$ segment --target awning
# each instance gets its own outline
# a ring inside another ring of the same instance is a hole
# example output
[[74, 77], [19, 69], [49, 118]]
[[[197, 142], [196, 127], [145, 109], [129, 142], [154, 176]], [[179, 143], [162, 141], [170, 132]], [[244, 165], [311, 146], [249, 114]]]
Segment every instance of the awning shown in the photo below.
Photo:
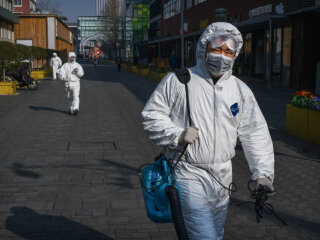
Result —
[[19, 17], [14, 14], [8, 10], [2, 7], [0, 7], [0, 19], [1, 19], [8, 22], [12, 24], [19, 24]]
[[272, 20], [272, 25], [277, 24], [285, 22], [285, 21], [287, 18], [287, 16], [285, 15], [274, 15], [266, 14], [268, 15], [263, 15], [246, 20], [236, 23], [232, 23], [241, 31], [250, 31], [265, 27], [266, 26], [269, 24], [270, 20]]

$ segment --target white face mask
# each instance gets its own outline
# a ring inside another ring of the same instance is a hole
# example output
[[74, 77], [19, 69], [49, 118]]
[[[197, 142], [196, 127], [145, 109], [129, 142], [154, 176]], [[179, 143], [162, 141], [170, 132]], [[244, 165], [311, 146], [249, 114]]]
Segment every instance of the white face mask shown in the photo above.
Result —
[[223, 55], [224, 54], [208, 53], [207, 56], [206, 62], [207, 68], [209, 72], [210, 73], [215, 76], [221, 76], [226, 72], [231, 69], [233, 65], [234, 59]]

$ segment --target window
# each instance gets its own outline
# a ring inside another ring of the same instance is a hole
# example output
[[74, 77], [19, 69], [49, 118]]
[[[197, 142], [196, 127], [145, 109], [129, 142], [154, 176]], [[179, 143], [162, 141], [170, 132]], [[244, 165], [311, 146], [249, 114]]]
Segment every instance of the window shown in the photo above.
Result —
[[180, 0], [172, 0], [168, 1], [165, 5], [164, 3], [164, 19], [167, 19], [175, 15], [180, 13]]
[[203, 2], [208, 1], [206, 0], [195, 0], [195, 5], [197, 5]]
[[186, 9], [193, 7], [192, 6], [192, 0], [186, 0]]
[[22, 0], [15, 0], [14, 2], [15, 6], [22, 6]]

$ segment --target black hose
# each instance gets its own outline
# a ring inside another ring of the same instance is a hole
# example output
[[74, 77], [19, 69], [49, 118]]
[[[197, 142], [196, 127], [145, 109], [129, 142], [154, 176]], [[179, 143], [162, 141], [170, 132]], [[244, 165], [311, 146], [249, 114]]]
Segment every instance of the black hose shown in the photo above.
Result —
[[185, 225], [182, 210], [181, 208], [179, 195], [178, 191], [173, 185], [169, 185], [166, 189], [166, 194], [169, 200], [172, 216], [176, 231], [179, 240], [189, 240], [189, 237]]

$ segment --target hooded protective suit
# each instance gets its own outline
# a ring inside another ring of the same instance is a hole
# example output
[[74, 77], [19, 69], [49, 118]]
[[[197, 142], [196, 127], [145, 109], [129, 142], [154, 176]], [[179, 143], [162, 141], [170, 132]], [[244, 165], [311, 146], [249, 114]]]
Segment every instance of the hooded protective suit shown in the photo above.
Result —
[[[268, 177], [273, 181], [274, 171], [274, 157], [273, 146], [266, 122], [252, 92], [243, 82], [232, 75], [232, 70], [226, 71], [215, 85], [207, 69], [206, 62], [206, 49], [209, 39], [213, 36], [219, 34], [229, 35], [238, 41], [238, 45], [235, 58], [238, 55], [243, 43], [241, 33], [231, 24], [219, 22], [209, 25], [204, 31], [198, 42], [197, 49], [197, 65], [188, 69], [191, 77], [188, 85], [192, 126], [199, 128], [199, 139], [187, 147], [186, 157], [194, 166], [187, 163], [184, 156], [175, 169], [175, 176], [180, 188], [179, 193], [186, 226], [188, 230], [190, 239], [222, 239], [224, 231], [223, 227], [226, 216], [229, 199], [228, 191], [222, 188], [211, 175], [196, 166], [204, 168], [210, 172], [226, 186], [232, 182], [232, 167], [231, 160], [235, 155], [235, 148], [238, 136], [242, 144], [252, 175], [253, 180], [260, 178]], [[179, 81], [174, 73], [169, 73], [160, 83], [148, 101], [142, 113], [144, 128], [150, 137], [159, 145], [171, 148], [170, 156], [174, 157], [177, 150], [182, 148], [178, 144], [179, 136], [188, 126], [188, 118], [185, 88]]]
[[61, 67], [62, 63], [61, 59], [58, 57], [56, 53], [54, 53], [53, 56], [50, 61], [50, 66], [52, 67], [53, 71], [53, 80], [56, 80], [58, 71], [59, 71], [59, 67]]
[[[73, 63], [70, 59], [71, 57], [75, 57], [75, 53], [74, 52], [70, 52], [69, 54], [69, 58], [68, 62], [64, 64], [60, 70], [61, 79], [66, 81], [65, 85], [66, 89], [69, 106], [69, 109], [71, 113], [75, 110], [79, 110], [79, 106], [80, 100], [79, 98], [80, 94], [80, 79], [84, 74], [83, 68], [74, 59]], [[78, 71], [74, 70], [78, 68]]]

